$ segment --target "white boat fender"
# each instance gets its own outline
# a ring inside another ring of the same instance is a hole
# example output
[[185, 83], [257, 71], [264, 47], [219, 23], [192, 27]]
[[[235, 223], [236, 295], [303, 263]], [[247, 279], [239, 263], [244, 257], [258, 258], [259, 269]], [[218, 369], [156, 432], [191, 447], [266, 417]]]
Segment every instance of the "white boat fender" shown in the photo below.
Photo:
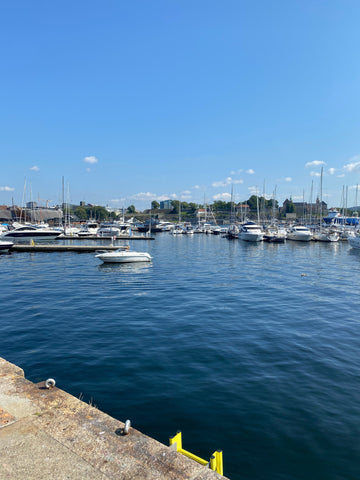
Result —
[[55, 381], [54, 379], [50, 378], [45, 381], [45, 387], [48, 389], [55, 387], [56, 382]]
[[126, 435], [128, 434], [131, 426], [131, 422], [129, 419], [125, 421], [125, 425], [123, 430], [123, 434]]

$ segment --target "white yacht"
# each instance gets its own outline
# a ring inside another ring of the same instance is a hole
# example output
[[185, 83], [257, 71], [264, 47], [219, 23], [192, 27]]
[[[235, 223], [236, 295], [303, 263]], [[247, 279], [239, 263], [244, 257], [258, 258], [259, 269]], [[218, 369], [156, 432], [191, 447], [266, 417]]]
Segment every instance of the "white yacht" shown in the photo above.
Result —
[[171, 232], [169, 232], [173, 235], [185, 234], [184, 233], [184, 228], [181, 226], [180, 225], [176, 225], [174, 229], [173, 228]]
[[280, 228], [277, 226], [269, 226], [265, 231], [263, 236], [263, 240], [268, 242], [271, 243], [284, 243], [287, 237], [287, 234], [285, 229], [284, 228]]
[[93, 221], [90, 221], [83, 225], [82, 224], [80, 231], [78, 232], [78, 236], [92, 236], [97, 234], [99, 227], [98, 223]]
[[338, 232], [332, 230], [328, 228], [329, 229], [319, 229], [321, 230], [315, 232], [313, 236], [313, 240], [317, 241], [326, 242], [338, 242], [340, 237]]
[[307, 242], [311, 240], [312, 238], [312, 234], [310, 230], [306, 227], [302, 225], [295, 225], [291, 227], [290, 227], [288, 231], [287, 232], [287, 239], [290, 240], [300, 241]]
[[241, 240], [253, 242], [258, 242], [263, 240], [263, 233], [260, 226], [253, 222], [246, 222], [240, 226], [239, 235], [239, 237]]
[[187, 235], [193, 235], [194, 233], [194, 229], [191, 223], [185, 223], [184, 225], [184, 229], [183, 233]]
[[149, 253], [145, 252], [138, 252], [120, 249], [115, 251], [107, 252], [103, 252], [94, 256], [105, 263], [123, 263], [144, 262], [151, 262], [152, 258]]
[[100, 227], [97, 231], [97, 236], [116, 236], [118, 237], [122, 235], [130, 235], [132, 228], [131, 229], [131, 224], [118, 222], [105, 222], [100, 225]]
[[37, 227], [29, 225], [21, 225], [16, 228], [12, 230], [7, 231], [1, 234], [0, 239], [10, 240], [14, 239], [21, 240], [25, 240], [29, 239], [34, 240], [52, 240], [56, 239], [60, 234], [61, 236], [61, 231], [54, 229]]

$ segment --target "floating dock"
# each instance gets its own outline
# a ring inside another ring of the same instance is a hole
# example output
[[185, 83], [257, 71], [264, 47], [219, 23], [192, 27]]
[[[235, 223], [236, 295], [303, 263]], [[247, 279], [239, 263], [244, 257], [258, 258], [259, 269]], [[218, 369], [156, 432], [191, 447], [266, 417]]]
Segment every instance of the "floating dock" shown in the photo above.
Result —
[[77, 240], [75, 241], [82, 240], [80, 241], [87, 240], [141, 240], [154, 240], [155, 238], [156, 237], [152, 237], [143, 235], [136, 235], [106, 236], [98, 236], [94, 235], [88, 236], [78, 236], [62, 235], [58, 237], [57, 236], [56, 240]]
[[114, 250], [123, 249], [123, 246], [115, 245], [74, 245], [44, 244], [45, 245], [37, 244], [32, 245], [30, 244], [15, 244], [11, 247], [10, 251], [19, 252], [79, 252], [77, 253], [86, 252], [94, 252], [104, 250]]
[[226, 478], [186, 457], [172, 449], [143, 434], [128, 424], [115, 419], [59, 389], [50, 380], [35, 384], [25, 379], [22, 369], [0, 357], [0, 478], [15, 480], [64, 479], [79, 480], [146, 480], [226, 480]]

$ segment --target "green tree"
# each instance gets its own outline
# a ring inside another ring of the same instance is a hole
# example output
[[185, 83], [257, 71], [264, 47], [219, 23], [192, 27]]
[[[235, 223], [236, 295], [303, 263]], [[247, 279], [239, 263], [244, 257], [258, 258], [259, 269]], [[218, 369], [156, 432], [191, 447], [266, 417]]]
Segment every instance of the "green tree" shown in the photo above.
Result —
[[154, 200], [153, 202], [152, 200], [151, 207], [153, 210], [159, 209], [160, 205], [157, 201]]
[[223, 211], [226, 209], [226, 202], [219, 200], [214, 202], [212, 207], [213, 211], [218, 211], [216, 212]]
[[173, 200], [172, 202], [171, 200], [171, 204], [173, 208], [174, 209], [170, 212], [173, 214], [175, 214], [179, 213], [179, 208], [180, 202], [177, 200]]
[[135, 214], [136, 212], [135, 207], [134, 205], [130, 205], [127, 209], [127, 213], [131, 214]]
[[252, 195], [248, 200], [246, 203], [248, 204], [251, 211], [257, 210], [257, 206], [258, 198], [256, 195]]
[[265, 202], [266, 207], [272, 209], [274, 205], [276, 210], [277, 209], [279, 205], [278, 204], [277, 200], [274, 201], [274, 199], [269, 199], [271, 200], [266, 200], [266, 204]]
[[80, 220], [87, 220], [88, 218], [88, 214], [85, 208], [86, 207], [80, 206], [76, 208], [75, 208], [73, 212]]
[[104, 220], [109, 218], [109, 213], [104, 207], [94, 205], [96, 206], [89, 207], [89, 211], [94, 218], [100, 221]]
[[189, 207], [190, 213], [195, 213], [195, 211], [196, 211], [198, 207], [197, 204], [191, 202], [190, 204], [189, 202]]
[[286, 202], [286, 207], [285, 212], [288, 213], [294, 213], [295, 211], [295, 204], [294, 206], [293, 202], [291, 197], [290, 200], [284, 202]]

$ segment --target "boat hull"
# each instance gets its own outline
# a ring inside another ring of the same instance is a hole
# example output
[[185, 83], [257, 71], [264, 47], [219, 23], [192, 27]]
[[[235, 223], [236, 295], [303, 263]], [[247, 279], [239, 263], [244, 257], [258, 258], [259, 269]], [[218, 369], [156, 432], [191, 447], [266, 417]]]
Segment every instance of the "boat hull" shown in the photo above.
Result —
[[54, 240], [61, 235], [61, 232], [44, 232], [40, 231], [36, 232], [22, 232], [10, 231], [3, 235], [3, 238], [9, 239], [20, 240]]
[[153, 259], [148, 253], [144, 252], [107, 252], [109, 253], [104, 253], [96, 255], [96, 259], [97, 258], [105, 263], [132, 263], [145, 262], [149, 262]]
[[11, 248], [14, 244], [13, 242], [1, 241], [0, 242], [0, 252], [4, 252], [10, 250]]
[[259, 242], [263, 240], [263, 236], [262, 234], [250, 233], [240, 233], [239, 236], [240, 239], [244, 241], [251, 242]]

